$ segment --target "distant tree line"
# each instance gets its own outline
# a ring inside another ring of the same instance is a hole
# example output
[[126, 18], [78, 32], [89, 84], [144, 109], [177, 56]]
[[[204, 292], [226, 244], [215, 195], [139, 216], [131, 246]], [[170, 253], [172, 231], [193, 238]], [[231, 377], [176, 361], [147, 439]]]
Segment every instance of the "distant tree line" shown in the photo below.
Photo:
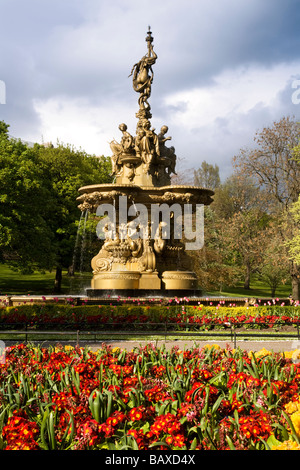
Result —
[[241, 149], [238, 155], [233, 158], [233, 172], [224, 182], [220, 181], [218, 166], [203, 161], [200, 167], [194, 171], [194, 183], [199, 186], [208, 187], [215, 191], [214, 202], [205, 209], [205, 246], [201, 251], [192, 253], [194, 266], [199, 278], [200, 285], [209, 290], [221, 290], [225, 286], [234, 286], [243, 279], [245, 289], [250, 289], [254, 273], [269, 286], [271, 295], [275, 296], [276, 290], [281, 283], [291, 282], [293, 299], [299, 299], [300, 261], [300, 143], [300, 124], [290, 117], [285, 117], [272, 125], [258, 131], [254, 137], [254, 146], [250, 149]]

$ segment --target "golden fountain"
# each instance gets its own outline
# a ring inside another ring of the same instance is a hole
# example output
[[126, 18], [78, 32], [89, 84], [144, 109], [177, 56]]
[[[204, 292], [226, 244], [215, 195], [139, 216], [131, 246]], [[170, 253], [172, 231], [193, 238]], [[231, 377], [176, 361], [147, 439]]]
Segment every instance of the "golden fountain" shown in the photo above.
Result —
[[120, 142], [112, 141], [110, 145], [112, 153], [112, 171], [116, 181], [112, 184], [96, 184], [79, 188], [79, 209], [97, 214], [100, 218], [98, 234], [102, 241], [100, 250], [91, 262], [93, 273], [91, 288], [86, 290], [88, 296], [96, 297], [112, 291], [122, 294], [153, 295], [169, 296], [200, 295], [195, 274], [191, 268], [191, 261], [185, 242], [186, 238], [184, 221], [192, 220], [197, 229], [193, 233], [196, 238], [203, 225], [195, 220], [196, 209], [212, 202], [213, 190], [185, 185], [171, 185], [171, 175], [175, 174], [176, 156], [174, 147], [167, 147], [166, 142], [172, 138], [166, 136], [168, 128], [165, 124], [157, 135], [151, 125], [152, 116], [149, 101], [153, 79], [153, 66], [158, 58], [153, 49], [153, 38], [149, 27], [146, 39], [147, 45], [147, 54], [133, 66], [131, 73], [134, 90], [139, 93], [137, 118], [136, 135], [132, 136], [124, 123], [118, 125], [122, 135]]

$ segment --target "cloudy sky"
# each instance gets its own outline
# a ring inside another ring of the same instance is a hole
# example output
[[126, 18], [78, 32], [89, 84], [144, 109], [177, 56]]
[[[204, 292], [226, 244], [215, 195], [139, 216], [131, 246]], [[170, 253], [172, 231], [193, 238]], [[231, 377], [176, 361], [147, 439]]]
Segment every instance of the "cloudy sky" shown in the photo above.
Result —
[[57, 142], [68, 143], [96, 155], [110, 155], [109, 141], [120, 138], [118, 124], [125, 121], [130, 132], [135, 134], [138, 95], [134, 92], [129, 75], [132, 67], [146, 52], [145, 37], [150, 24], [154, 39], [154, 49], [158, 56], [154, 69], [154, 79], [150, 101], [152, 112], [152, 126], [159, 130], [162, 125], [166, 124], [182, 168], [198, 168], [203, 160], [219, 165], [222, 180], [232, 172], [232, 157], [238, 153], [240, 148], [252, 145], [255, 132], [288, 114], [300, 119], [300, 0], [68, 0], [0, 0], [0, 31], [1, 49], [0, 72], [0, 119], [10, 124], [10, 135], [32, 142]]

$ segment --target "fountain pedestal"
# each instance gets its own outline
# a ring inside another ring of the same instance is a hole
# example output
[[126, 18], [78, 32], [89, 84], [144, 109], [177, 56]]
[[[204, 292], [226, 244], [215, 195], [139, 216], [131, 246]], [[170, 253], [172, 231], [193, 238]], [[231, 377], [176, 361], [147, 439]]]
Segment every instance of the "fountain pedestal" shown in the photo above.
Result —
[[158, 275], [158, 272], [154, 272], [152, 273], [141, 273], [141, 276], [139, 282], [139, 289], [150, 290], [160, 290], [161, 288], [161, 280]]

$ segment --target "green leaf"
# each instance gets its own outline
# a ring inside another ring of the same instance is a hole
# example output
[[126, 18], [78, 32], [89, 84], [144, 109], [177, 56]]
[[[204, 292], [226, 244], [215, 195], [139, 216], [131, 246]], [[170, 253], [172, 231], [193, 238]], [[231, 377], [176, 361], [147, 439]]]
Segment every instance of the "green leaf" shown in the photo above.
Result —
[[236, 450], [236, 449], [232, 441], [229, 436], [226, 436], [226, 439], [230, 448], [230, 450]]
[[273, 446], [277, 446], [281, 444], [281, 442], [275, 438], [274, 434], [271, 434], [267, 440], [266, 442], [270, 449], [271, 451], [272, 447]]

